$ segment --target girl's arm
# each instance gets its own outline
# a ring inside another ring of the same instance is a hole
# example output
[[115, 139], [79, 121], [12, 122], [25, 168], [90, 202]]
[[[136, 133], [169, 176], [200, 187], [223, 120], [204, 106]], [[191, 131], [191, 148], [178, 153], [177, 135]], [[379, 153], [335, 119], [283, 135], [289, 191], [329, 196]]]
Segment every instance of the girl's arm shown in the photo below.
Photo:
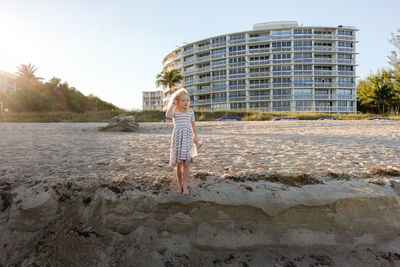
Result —
[[171, 101], [168, 108], [166, 112], [166, 118], [170, 119], [171, 117], [172, 119], [174, 107], [176, 105], [177, 101], [176, 97], [175, 99], [172, 100], [174, 101]]
[[193, 122], [192, 120], [191, 125], [194, 136], [193, 140], [196, 145], [198, 145], [197, 129], [196, 128], [194, 120]]

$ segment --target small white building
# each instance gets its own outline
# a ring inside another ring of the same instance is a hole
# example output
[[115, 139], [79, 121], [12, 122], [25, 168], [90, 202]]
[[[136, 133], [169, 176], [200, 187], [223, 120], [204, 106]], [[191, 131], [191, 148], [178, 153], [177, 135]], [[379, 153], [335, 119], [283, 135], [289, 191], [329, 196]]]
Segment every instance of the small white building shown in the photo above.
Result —
[[[3, 71], [0, 70], [0, 91], [4, 91], [12, 93], [15, 93], [17, 89], [17, 82], [16, 84], [17, 75]], [[1, 99], [1, 94], [0, 97], [0, 113], [5, 111], [6, 109], [4, 99]]]
[[143, 91], [142, 94], [142, 103], [143, 109], [144, 111], [149, 110], [162, 110], [163, 108], [163, 92], [160, 90], [156, 90], [158, 91]]

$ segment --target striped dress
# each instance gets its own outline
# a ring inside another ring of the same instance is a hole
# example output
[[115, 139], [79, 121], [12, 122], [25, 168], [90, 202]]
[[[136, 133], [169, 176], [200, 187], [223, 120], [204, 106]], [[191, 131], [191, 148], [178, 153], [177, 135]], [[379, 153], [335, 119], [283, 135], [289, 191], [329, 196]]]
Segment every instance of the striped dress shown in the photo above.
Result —
[[188, 112], [184, 113], [180, 112], [176, 110], [173, 113], [172, 118], [174, 127], [171, 139], [170, 160], [170, 166], [173, 167], [178, 163], [183, 160], [190, 160], [190, 156], [189, 149], [193, 142], [192, 138], [192, 134], [191, 123], [195, 121], [194, 111], [191, 108]]

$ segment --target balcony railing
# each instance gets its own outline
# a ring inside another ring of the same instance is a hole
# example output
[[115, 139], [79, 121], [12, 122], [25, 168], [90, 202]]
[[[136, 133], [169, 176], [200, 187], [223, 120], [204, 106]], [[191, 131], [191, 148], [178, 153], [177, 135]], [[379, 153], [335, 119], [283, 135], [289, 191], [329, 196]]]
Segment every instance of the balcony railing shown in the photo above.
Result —
[[246, 85], [230, 85], [229, 88], [229, 90], [241, 90], [246, 89]]
[[229, 79], [241, 79], [246, 77], [246, 74], [231, 74], [230, 76], [229, 74]]
[[233, 56], [244, 55], [246, 54], [246, 51], [244, 50], [242, 51], [229, 52], [229, 56]]
[[338, 83], [338, 87], [342, 88], [344, 87], [349, 88], [353, 88], [355, 87], [355, 83]]
[[273, 84], [273, 88], [281, 88], [292, 87], [292, 83], [273, 83], [272, 86]]
[[294, 87], [312, 87], [313, 83], [311, 82], [294, 82]]
[[288, 100], [292, 99], [292, 95], [288, 94], [290, 95], [273, 95], [272, 98], [274, 100]]
[[264, 95], [266, 96], [250, 96], [249, 99], [251, 101], [263, 101], [270, 100], [271, 97], [268, 95]]
[[293, 72], [296, 77], [296, 75], [303, 76], [308, 75], [312, 75], [313, 72], [311, 71], [295, 71]]
[[325, 88], [331, 88], [335, 87], [335, 84], [331, 82], [315, 82], [314, 85], [314, 87]]
[[253, 66], [265, 65], [270, 64], [270, 61], [268, 60], [264, 60], [262, 61], [252, 61], [248, 62], [248, 65]]
[[250, 89], [266, 89], [270, 87], [271, 86], [267, 83], [262, 83], [264, 84], [251, 84], [247, 87]]
[[270, 76], [270, 73], [268, 72], [254, 72], [250, 73], [248, 73], [247, 72], [246, 77], [256, 78], [257, 77], [266, 77]]
[[270, 49], [266, 48], [268, 49], [249, 49], [249, 54], [258, 54], [269, 53], [270, 51]]
[[300, 95], [295, 94], [294, 97], [295, 100], [303, 100], [308, 99], [306, 100], [311, 100], [313, 99], [313, 95], [312, 94], [308, 94]]
[[232, 102], [241, 102], [246, 101], [246, 96], [242, 96], [240, 97], [229, 97], [229, 101]]
[[289, 76], [291, 75], [291, 71], [273, 71], [272, 74], [274, 76]]

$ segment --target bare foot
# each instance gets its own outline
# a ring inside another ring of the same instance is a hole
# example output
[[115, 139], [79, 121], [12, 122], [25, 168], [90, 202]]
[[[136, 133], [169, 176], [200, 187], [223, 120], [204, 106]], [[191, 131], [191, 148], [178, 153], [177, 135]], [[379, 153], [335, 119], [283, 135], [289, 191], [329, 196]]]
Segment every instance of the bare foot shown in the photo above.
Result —
[[178, 186], [177, 190], [176, 188], [176, 193], [178, 194], [182, 194], [183, 190], [183, 187], [182, 186]]
[[189, 196], [189, 192], [187, 187], [183, 188], [183, 195], [187, 196], [188, 194]]

